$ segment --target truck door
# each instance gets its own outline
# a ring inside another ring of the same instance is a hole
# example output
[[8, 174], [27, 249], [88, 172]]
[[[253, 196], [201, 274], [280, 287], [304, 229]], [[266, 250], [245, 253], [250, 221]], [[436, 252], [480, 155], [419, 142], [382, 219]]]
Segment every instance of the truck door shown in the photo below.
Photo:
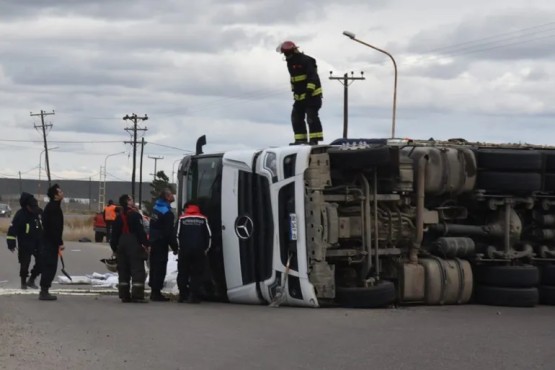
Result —
[[222, 182], [222, 238], [228, 299], [233, 302], [244, 303], [260, 303], [264, 302], [260, 294], [258, 286], [258, 271], [256, 245], [256, 234], [260, 225], [253, 210], [254, 206], [253, 189], [255, 185], [251, 167], [251, 163], [256, 157], [256, 152], [240, 153], [238, 158], [224, 156], [224, 162]]

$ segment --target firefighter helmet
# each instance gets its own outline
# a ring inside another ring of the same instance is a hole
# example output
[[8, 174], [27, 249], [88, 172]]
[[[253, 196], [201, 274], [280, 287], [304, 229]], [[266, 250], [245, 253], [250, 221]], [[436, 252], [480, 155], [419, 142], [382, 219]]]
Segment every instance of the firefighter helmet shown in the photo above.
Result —
[[117, 258], [113, 256], [114, 257], [112, 257], [108, 259], [101, 259], [100, 261], [105, 264], [106, 268], [111, 272], [117, 272]]
[[276, 49], [276, 51], [285, 54], [291, 54], [296, 51], [298, 47], [294, 42], [290, 41], [285, 41], [281, 43], [280, 43]]

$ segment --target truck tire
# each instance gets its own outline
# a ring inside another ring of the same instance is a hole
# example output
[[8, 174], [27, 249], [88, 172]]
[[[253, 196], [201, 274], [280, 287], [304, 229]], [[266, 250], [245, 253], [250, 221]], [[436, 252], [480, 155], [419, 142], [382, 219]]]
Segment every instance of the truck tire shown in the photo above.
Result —
[[396, 300], [396, 292], [394, 284], [388, 281], [382, 281], [372, 287], [338, 287], [336, 290], [336, 301], [341, 305], [345, 307], [356, 308], [372, 308], [385, 307], [395, 302]]
[[536, 192], [541, 190], [541, 175], [538, 173], [528, 173], [485, 171], [480, 171], [478, 174], [477, 184], [476, 188], [484, 190], [488, 192], [509, 193], [529, 193]]
[[540, 303], [546, 305], [555, 305], [555, 286], [540, 286], [539, 291], [540, 299]]
[[551, 265], [546, 265], [541, 268], [541, 283], [544, 285], [548, 285], [555, 286], [555, 264], [549, 264]]
[[392, 156], [392, 148], [383, 146], [385, 147], [380, 147], [360, 149], [351, 150], [333, 149], [328, 150], [331, 166], [333, 167], [356, 170], [367, 169], [378, 166], [386, 166], [392, 164], [393, 159]]
[[96, 231], [98, 232], [95, 232], [95, 242], [99, 243], [103, 241], [104, 235], [104, 233], [100, 232]]
[[503, 288], [484, 285], [479, 285], [476, 287], [475, 294], [476, 302], [482, 304], [493, 306], [522, 307], [533, 307], [539, 303], [539, 297], [538, 288]]
[[510, 171], [540, 171], [542, 168], [542, 155], [539, 151], [531, 150], [503, 149], [478, 149], [476, 152], [476, 156], [478, 168], [491, 170]]
[[555, 172], [555, 151], [551, 150], [545, 150], [541, 152], [544, 157], [545, 169], [546, 172]]
[[482, 285], [478, 285], [475, 290], [475, 298], [477, 303], [488, 305], [515, 307], [533, 307], [539, 303], [539, 293], [537, 288], [515, 288], [495, 287]]
[[515, 288], [526, 288], [538, 286], [540, 279], [539, 269], [535, 266], [530, 265], [518, 266], [497, 266], [479, 265], [474, 267], [474, 274], [476, 281], [480, 284], [489, 286]]
[[547, 192], [554, 192], [555, 190], [555, 174], [551, 173], [546, 173], [544, 176], [544, 186], [543, 190]]

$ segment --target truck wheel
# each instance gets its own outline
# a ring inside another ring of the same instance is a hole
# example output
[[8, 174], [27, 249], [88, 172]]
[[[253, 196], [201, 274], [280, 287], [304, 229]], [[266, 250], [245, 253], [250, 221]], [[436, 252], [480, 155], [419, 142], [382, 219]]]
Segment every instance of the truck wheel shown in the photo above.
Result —
[[544, 157], [545, 167], [545, 171], [548, 172], [555, 172], [555, 151], [551, 150], [543, 150], [542, 153]]
[[475, 294], [476, 302], [481, 304], [498, 306], [519, 307], [532, 307], [538, 304], [539, 300], [538, 288], [515, 288], [495, 287], [482, 285], [478, 285], [475, 290]]
[[104, 235], [104, 233], [100, 232], [95, 232], [95, 242], [99, 243], [103, 241]]
[[478, 175], [476, 188], [485, 190], [489, 192], [497, 192], [504, 193], [508, 192], [529, 193], [539, 191], [541, 190], [541, 175], [537, 173], [499, 172], [493, 171], [480, 171]]
[[499, 149], [478, 149], [476, 152], [476, 156], [478, 168], [489, 169], [487, 170], [528, 171], [539, 171], [542, 167], [542, 156], [539, 151], [531, 150]]
[[542, 276], [541, 281], [543, 285], [548, 285], [555, 286], [555, 264], [549, 264], [551, 265], [546, 265], [542, 267]]
[[551, 173], [546, 173], [544, 176], [544, 188], [543, 190], [547, 192], [551, 192], [555, 191], [555, 174]]
[[543, 285], [545, 286], [540, 286], [539, 291], [540, 299], [540, 303], [546, 305], [555, 305], [555, 286], [547, 286]]
[[396, 293], [394, 283], [387, 281], [383, 281], [372, 287], [338, 287], [336, 291], [336, 301], [341, 305], [345, 307], [358, 308], [374, 308], [387, 306], [395, 302], [396, 298]]
[[474, 274], [476, 281], [480, 284], [499, 287], [520, 288], [536, 287], [539, 283], [540, 279], [539, 269], [535, 266], [530, 265], [518, 266], [497, 266], [479, 265], [474, 267]]

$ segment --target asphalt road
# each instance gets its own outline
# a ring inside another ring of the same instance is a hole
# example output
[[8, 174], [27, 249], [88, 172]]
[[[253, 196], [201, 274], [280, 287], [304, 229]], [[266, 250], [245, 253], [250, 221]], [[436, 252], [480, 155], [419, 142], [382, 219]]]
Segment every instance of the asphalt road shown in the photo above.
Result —
[[[555, 307], [541, 306], [529, 309], [492, 307], [475, 305], [431, 307], [424, 306], [374, 310], [275, 308], [217, 303], [194, 305], [173, 303], [123, 304], [113, 295], [60, 295], [57, 302], [39, 302], [35, 295], [0, 295], [0, 369], [266, 369], [555, 369]], [[67, 243], [68, 266], [78, 274], [90, 273], [99, 266], [98, 259], [106, 253], [106, 245]], [[16, 260], [5, 250], [5, 241], [0, 238], [0, 281], [17, 279]], [[68, 252], [79, 248], [82, 252]]]

